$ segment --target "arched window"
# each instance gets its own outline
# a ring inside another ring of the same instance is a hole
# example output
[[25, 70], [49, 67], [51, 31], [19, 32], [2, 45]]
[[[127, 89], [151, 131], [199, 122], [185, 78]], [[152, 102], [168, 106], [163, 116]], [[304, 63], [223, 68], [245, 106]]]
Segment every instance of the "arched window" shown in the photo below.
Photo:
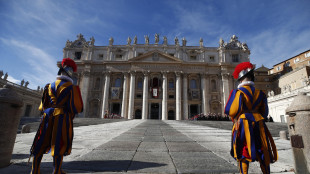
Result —
[[100, 87], [100, 78], [98, 78], [100, 77], [96, 78], [95, 82], [94, 89], [99, 89]]
[[142, 89], [143, 85], [142, 80], [142, 78], [138, 78], [137, 89]]
[[211, 80], [211, 87], [212, 91], [216, 91], [216, 81], [215, 80]]
[[175, 120], [175, 115], [173, 110], [169, 110], [168, 113], [168, 120]]
[[190, 84], [190, 88], [193, 89], [197, 89], [197, 84], [196, 79], [191, 79]]
[[173, 79], [169, 79], [168, 89], [169, 88], [170, 89], [174, 89], [174, 80]]
[[159, 87], [159, 81], [157, 77], [155, 77], [154, 79], [153, 77], [152, 83], [152, 87]]
[[115, 80], [115, 84], [114, 87], [121, 87], [121, 80], [122, 79], [118, 78]]
[[139, 109], [138, 108], [135, 112], [135, 119], [141, 119], [142, 118], [141, 114], [141, 110]]
[[95, 118], [99, 117], [98, 114], [100, 104], [99, 106], [99, 100], [95, 99], [91, 101], [90, 104], [90, 110], [88, 114], [88, 117]]

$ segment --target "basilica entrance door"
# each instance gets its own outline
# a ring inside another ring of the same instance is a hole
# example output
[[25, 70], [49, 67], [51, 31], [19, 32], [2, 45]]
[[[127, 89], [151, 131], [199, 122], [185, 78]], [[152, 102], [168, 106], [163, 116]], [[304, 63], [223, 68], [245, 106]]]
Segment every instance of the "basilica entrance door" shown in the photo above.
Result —
[[192, 105], [190, 105], [190, 118], [191, 118], [196, 115], [199, 114], [198, 105], [194, 104]]
[[157, 103], [152, 103], [151, 106], [150, 119], [159, 119], [159, 104]]
[[120, 113], [121, 105], [118, 103], [113, 103], [112, 106], [112, 112], [110, 113], [117, 114], [119, 115]]

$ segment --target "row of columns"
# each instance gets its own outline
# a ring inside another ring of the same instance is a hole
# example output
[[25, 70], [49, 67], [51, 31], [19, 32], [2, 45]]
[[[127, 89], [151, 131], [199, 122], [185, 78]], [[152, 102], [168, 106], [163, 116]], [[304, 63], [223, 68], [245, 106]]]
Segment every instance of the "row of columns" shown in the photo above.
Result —
[[[130, 82], [129, 79], [129, 73], [124, 73], [123, 90], [122, 106], [121, 110], [121, 114], [124, 118], [133, 119], [134, 117], [135, 86], [135, 82], [136, 72], [130, 72]], [[188, 109], [188, 78], [185, 73], [182, 80], [181, 77], [181, 72], [176, 72], [176, 97], [175, 95], [176, 103], [175, 117], [177, 121], [178, 120], [186, 119], [188, 118], [182, 118], [182, 114], [187, 117], [189, 112]], [[209, 96], [207, 95], [209, 90], [209, 84], [207, 84], [209, 76], [206, 74], [200, 74], [201, 76], [202, 112], [203, 114], [207, 114], [210, 110], [208, 100]], [[144, 72], [143, 89], [142, 115], [142, 119], [148, 119], [148, 91], [149, 71], [146, 72]], [[162, 72], [163, 77], [162, 88], [163, 92], [162, 105], [162, 120], [168, 120], [168, 112], [167, 105], [168, 95], [167, 97], [168, 90], [167, 83], [168, 85], [167, 72]], [[110, 77], [111, 73], [108, 71], [105, 75], [105, 82], [103, 90], [102, 110], [101, 115], [103, 119], [105, 114], [108, 109], [110, 82]], [[228, 74], [222, 74], [222, 82], [221, 87], [222, 103], [225, 105], [229, 95], [229, 88], [230, 88]], [[83, 83], [82, 95], [84, 99], [87, 99], [87, 94], [89, 83], [89, 73], [84, 74]], [[181, 93], [181, 80], [183, 81], [183, 96]], [[183, 100], [181, 100], [181, 96], [182, 96]], [[84, 102], [85, 104], [88, 102]]]

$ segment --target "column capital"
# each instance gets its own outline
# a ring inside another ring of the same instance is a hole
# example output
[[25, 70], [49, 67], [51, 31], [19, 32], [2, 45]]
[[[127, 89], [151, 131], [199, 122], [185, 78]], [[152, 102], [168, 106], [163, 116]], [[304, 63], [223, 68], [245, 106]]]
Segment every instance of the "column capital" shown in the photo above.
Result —
[[168, 71], [161, 71], [161, 74], [166, 75], [170, 72]]
[[113, 73], [111, 71], [107, 71], [103, 73], [104, 75], [109, 76]]
[[81, 74], [84, 76], [89, 77], [90, 75], [90, 70], [84, 70]]
[[136, 74], [136, 71], [131, 71], [127, 72], [129, 73], [133, 76], [137, 75]]
[[183, 72], [181, 71], [175, 71], [175, 75], [178, 77], [180, 77]]
[[230, 75], [229, 73], [221, 73], [222, 78], [224, 78], [228, 79]]
[[143, 71], [144, 76], [149, 76], [150, 72], [150, 70], [146, 70], [148, 71]]

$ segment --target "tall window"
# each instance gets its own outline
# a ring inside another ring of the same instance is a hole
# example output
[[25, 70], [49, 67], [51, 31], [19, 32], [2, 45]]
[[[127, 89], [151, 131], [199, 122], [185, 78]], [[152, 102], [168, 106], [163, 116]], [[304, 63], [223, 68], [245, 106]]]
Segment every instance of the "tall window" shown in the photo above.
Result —
[[210, 56], [209, 58], [210, 62], [215, 62], [215, 57], [214, 56]]
[[154, 79], [153, 77], [152, 83], [152, 87], [159, 87], [159, 80], [156, 76]]
[[103, 58], [103, 54], [99, 54], [98, 57], [99, 60], [102, 60]]
[[138, 78], [137, 90], [138, 89], [142, 89], [143, 85], [142, 82], [142, 78]]
[[80, 60], [81, 58], [82, 52], [75, 52], [75, 59]]
[[121, 80], [122, 79], [118, 78], [115, 80], [115, 84], [114, 87], [121, 87]]
[[233, 54], [232, 57], [232, 62], [239, 62], [239, 55], [237, 54]]
[[190, 84], [190, 88], [193, 89], [197, 89], [197, 84], [196, 79], [191, 79]]
[[170, 78], [169, 83], [168, 87], [169, 85], [169, 89], [174, 89], [174, 83], [173, 79], [171, 79]]
[[96, 78], [95, 82], [94, 89], [99, 89], [100, 85], [100, 78], [98, 78], [100, 77]]
[[215, 80], [211, 80], [211, 87], [212, 91], [216, 91], [216, 81]]

